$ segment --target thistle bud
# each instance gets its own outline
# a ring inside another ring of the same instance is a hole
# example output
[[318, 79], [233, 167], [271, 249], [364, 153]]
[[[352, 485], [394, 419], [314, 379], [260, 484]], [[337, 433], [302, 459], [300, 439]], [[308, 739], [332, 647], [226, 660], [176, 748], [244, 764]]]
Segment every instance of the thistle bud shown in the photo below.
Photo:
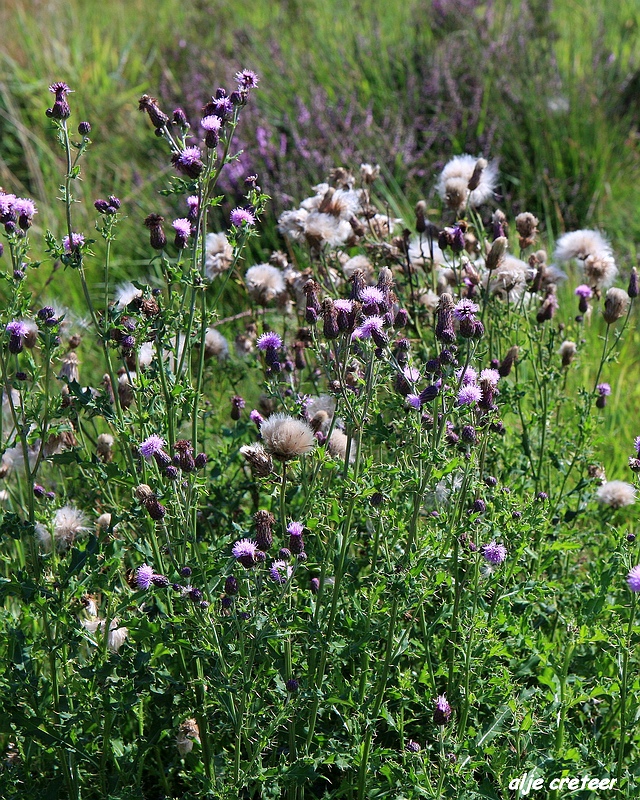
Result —
[[254, 521], [256, 525], [256, 533], [255, 540], [257, 545], [260, 550], [265, 552], [270, 549], [273, 543], [273, 525], [275, 522], [275, 517], [269, 512], [265, 510], [260, 510], [254, 514]]
[[416, 231], [419, 233], [424, 233], [427, 228], [427, 220], [426, 216], [427, 208], [427, 204], [423, 199], [416, 204], [415, 212], [416, 214]]
[[513, 346], [508, 351], [505, 357], [499, 365], [498, 370], [500, 377], [505, 377], [509, 375], [514, 363], [516, 362], [519, 350], [517, 346]]
[[562, 359], [562, 366], [565, 367], [569, 366], [572, 362], [577, 351], [577, 345], [573, 342], [565, 339], [562, 343], [559, 349], [559, 353]]
[[144, 223], [149, 230], [150, 234], [150, 244], [153, 249], [160, 250], [165, 248], [167, 241], [166, 236], [163, 230], [162, 225], [164, 218], [157, 214], [150, 214], [145, 218]]
[[507, 238], [503, 236], [499, 236], [493, 242], [486, 259], [486, 267], [488, 271], [493, 271], [500, 265], [505, 255], [508, 244]]
[[449, 344], [453, 343], [456, 338], [453, 321], [453, 299], [449, 293], [444, 293], [440, 296], [440, 300], [437, 312], [437, 319], [435, 333], [437, 339], [442, 342]]
[[614, 323], [626, 313], [629, 305], [629, 295], [622, 289], [612, 287], [607, 292], [604, 305], [603, 318], [608, 325]]
[[340, 333], [340, 329], [338, 323], [337, 313], [333, 301], [328, 298], [322, 303], [323, 329], [323, 333], [326, 338], [330, 340], [336, 339]]
[[166, 125], [170, 118], [159, 108], [157, 99], [145, 94], [140, 97], [139, 102], [139, 110], [147, 113], [153, 125], [157, 129], [161, 129], [166, 126]]
[[527, 211], [516, 216], [515, 222], [517, 231], [519, 235], [519, 240], [520, 248], [524, 249], [532, 245], [535, 241], [537, 231], [538, 219], [532, 214]]

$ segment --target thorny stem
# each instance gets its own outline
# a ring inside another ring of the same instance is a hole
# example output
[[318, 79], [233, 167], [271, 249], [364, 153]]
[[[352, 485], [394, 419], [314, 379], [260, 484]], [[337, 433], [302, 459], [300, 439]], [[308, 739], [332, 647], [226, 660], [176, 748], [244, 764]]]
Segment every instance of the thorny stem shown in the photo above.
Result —
[[[352, 486], [349, 491], [351, 495], [342, 527], [342, 538], [335, 576], [328, 622], [324, 633], [319, 661], [310, 684], [314, 689], [315, 695], [312, 706], [306, 743], [306, 749], [308, 753], [314, 735], [320, 699], [320, 690], [324, 676], [329, 644], [332, 638], [337, 611], [337, 606], [347, 552], [349, 546], [352, 521], [356, 502], [358, 497], [357, 486], [360, 474], [361, 454], [361, 428], [357, 421], [353, 420], [354, 427], [350, 429], [345, 456], [345, 473], [347, 469], [353, 441], [354, 428], [356, 433], [355, 458], [353, 469]], [[374, 356], [372, 352], [367, 375], [367, 391], [363, 419], [366, 419], [370, 398], [372, 391]], [[321, 584], [317, 602], [319, 606], [321, 600], [323, 585]]]
[[618, 758], [616, 777], [619, 785], [622, 777], [625, 746], [626, 745], [627, 715], [628, 673], [629, 652], [631, 647], [631, 639], [634, 623], [637, 598], [637, 593], [632, 591], [632, 597], [629, 620], [627, 631], [626, 640], [623, 650], [621, 682], [620, 713], [620, 732]]
[[394, 591], [388, 629], [385, 656], [376, 697], [362, 748], [358, 786], [358, 800], [365, 800], [366, 794], [366, 783], [368, 762], [373, 735], [384, 696], [387, 683], [392, 656], [398, 605], [399, 600], [397, 591]]

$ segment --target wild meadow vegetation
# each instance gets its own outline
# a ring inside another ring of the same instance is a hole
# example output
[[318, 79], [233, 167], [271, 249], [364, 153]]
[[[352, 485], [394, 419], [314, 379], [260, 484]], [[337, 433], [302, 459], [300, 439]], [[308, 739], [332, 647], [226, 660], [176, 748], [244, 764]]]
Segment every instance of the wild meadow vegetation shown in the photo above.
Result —
[[0, 442], [0, 794], [8, 798], [291, 798], [636, 798], [640, 781], [637, 596], [640, 588], [636, 493], [640, 471], [638, 282], [638, 10], [635, 3], [501, 2], [364, 3], [201, 4], [111, 4], [85, 3], [6, 3], [0, 13], [5, 41], [0, 89], [1, 387]]

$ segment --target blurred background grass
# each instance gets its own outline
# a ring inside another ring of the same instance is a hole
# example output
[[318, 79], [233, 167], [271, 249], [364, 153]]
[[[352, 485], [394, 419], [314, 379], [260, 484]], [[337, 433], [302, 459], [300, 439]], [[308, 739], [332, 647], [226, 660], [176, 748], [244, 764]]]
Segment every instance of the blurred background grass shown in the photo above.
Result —
[[[237, 132], [243, 155], [228, 171], [223, 188], [232, 204], [245, 174], [255, 171], [273, 200], [262, 230], [265, 247], [281, 246], [274, 224], [277, 213], [299, 199], [337, 163], [356, 167], [364, 160], [382, 164], [387, 202], [410, 222], [415, 200], [433, 197], [434, 176], [450, 156], [464, 151], [500, 159], [502, 204], [513, 215], [525, 209], [539, 215], [547, 242], [565, 230], [583, 226], [602, 228], [612, 240], [623, 276], [636, 261], [636, 241], [640, 239], [640, 162], [638, 128], [640, 113], [640, 4], [635, 0], [443, 0], [421, 1], [255, 0], [251, 3], [161, 1], [152, 6], [139, 0], [5, 0], [0, 9], [3, 44], [0, 89], [0, 184], [38, 202], [35, 234], [50, 228], [61, 235], [62, 208], [53, 195], [63, 170], [62, 157], [44, 113], [50, 98], [46, 89], [53, 80], [64, 80], [72, 87], [73, 122], [91, 121], [93, 145], [85, 163], [76, 217], [78, 230], [89, 233], [94, 225], [93, 199], [113, 193], [121, 197], [127, 215], [115, 253], [116, 278], [132, 278], [145, 272], [149, 255], [142, 219], [153, 210], [170, 217], [185, 215], [177, 200], [158, 196], [167, 167], [166, 153], [136, 105], [143, 92], [157, 96], [168, 111], [180, 104], [194, 120], [202, 104], [218, 85], [228, 85], [238, 68], [252, 67], [262, 78]], [[640, 399], [640, 334], [634, 328], [626, 339], [619, 363], [602, 376], [614, 387], [606, 412], [606, 446], [602, 457], [611, 477], [623, 477], [630, 442], [637, 433], [637, 410]], [[55, 274], [56, 295], [71, 308], [82, 306], [74, 275]], [[601, 330], [597, 323], [587, 330], [587, 371], [599, 359]], [[44, 263], [36, 283], [48, 290], [56, 265]], [[565, 305], [575, 304], [568, 288], [560, 292]]]

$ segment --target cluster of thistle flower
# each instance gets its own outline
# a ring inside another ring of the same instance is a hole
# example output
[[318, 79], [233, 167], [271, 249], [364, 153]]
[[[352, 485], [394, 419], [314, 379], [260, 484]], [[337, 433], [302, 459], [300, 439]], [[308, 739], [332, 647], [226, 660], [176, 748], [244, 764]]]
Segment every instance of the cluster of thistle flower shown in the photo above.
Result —
[[[203, 153], [198, 145], [187, 145], [187, 139], [191, 126], [182, 108], [175, 109], [172, 116], [173, 131], [169, 129], [170, 117], [160, 109], [157, 99], [145, 94], [139, 100], [139, 108], [149, 116], [157, 136], [163, 138], [169, 143], [172, 153], [171, 161], [177, 171], [191, 180], [199, 179], [205, 168]], [[229, 95], [224, 88], [219, 88], [203, 108], [200, 125], [206, 149], [211, 151], [216, 149], [225, 131], [225, 127], [231, 123], [240, 108], [247, 104], [251, 90], [257, 87], [259, 79], [253, 71], [245, 69], [235, 75], [237, 86]], [[192, 195], [188, 200], [189, 212], [187, 216], [173, 221], [172, 226], [175, 232], [174, 246], [183, 250], [191, 236], [196, 233], [196, 221], [198, 214], [198, 198]], [[145, 223], [150, 231], [151, 247], [162, 251], [167, 241], [162, 226], [163, 218], [155, 213], [146, 218]], [[255, 209], [250, 206], [231, 211], [231, 224], [237, 227], [255, 224]]]
[[[179, 480], [181, 474], [188, 474], [204, 468], [207, 462], [207, 455], [202, 452], [194, 456], [194, 448], [188, 440], [177, 440], [173, 445], [174, 453], [172, 457], [165, 450], [166, 440], [156, 434], [152, 434], [139, 445], [138, 451], [141, 456], [148, 460], [153, 459], [163, 475], [171, 481]], [[151, 497], [138, 487], [139, 498], [153, 519], [162, 519], [166, 512], [155, 496]]]
[[[479, 286], [512, 303], [525, 299], [525, 293], [543, 295], [535, 318], [542, 324], [554, 316], [558, 308], [557, 283], [567, 277], [559, 266], [574, 261], [582, 268], [586, 282], [575, 289], [580, 302], [578, 322], [588, 319], [590, 313], [589, 298], [600, 298], [604, 289], [611, 286], [618, 272], [611, 246], [599, 232], [587, 229], [569, 232], [558, 238], [554, 254], [555, 264], [549, 264], [546, 251], [541, 249], [530, 254], [526, 262], [507, 252], [507, 218], [501, 210], [494, 211], [489, 232], [494, 241], [487, 255], [483, 253], [476, 237], [464, 219], [440, 232], [425, 219], [426, 204], [422, 201], [416, 208], [418, 237], [409, 242], [407, 253], [413, 268], [435, 264], [438, 294], [460, 285], [467, 297], [473, 297]], [[497, 168], [484, 160], [465, 155], [453, 159], [445, 167], [438, 182], [437, 189], [446, 206], [457, 214], [479, 206], [493, 195], [497, 180]], [[628, 291], [613, 287], [608, 289], [602, 316], [611, 325], [628, 311], [629, 301], [638, 295], [638, 277], [635, 268], [631, 274]], [[515, 223], [521, 252], [533, 246], [536, 242], [538, 221], [534, 215], [526, 212], [516, 216]], [[568, 364], [575, 353], [575, 343], [566, 342], [561, 351], [564, 366]], [[448, 251], [464, 256], [459, 271], [453, 269], [446, 256]], [[428, 291], [420, 297], [424, 304], [432, 308], [437, 304], [437, 296]], [[502, 240], [501, 248], [491, 256], [496, 243]]]
[[[209, 602], [203, 599], [203, 591], [190, 585], [184, 585], [177, 582], [171, 583], [168, 578], [164, 575], [156, 573], [153, 568], [145, 563], [136, 569], [133, 582], [136, 587], [143, 591], [148, 591], [152, 586], [163, 589], [170, 587], [181, 596], [189, 599], [201, 609], [206, 610], [209, 606]], [[189, 578], [192, 574], [192, 568], [185, 566], [180, 569], [180, 576], [184, 578]]]
[[[268, 510], [259, 510], [254, 516], [256, 532], [254, 539], [245, 538], [235, 542], [232, 548], [232, 555], [241, 566], [248, 570], [266, 563], [267, 554], [274, 544], [273, 527], [276, 519]], [[271, 580], [278, 585], [284, 585], [293, 577], [295, 566], [307, 561], [303, 538], [304, 524], [293, 520], [287, 527], [288, 540], [286, 546], [279, 548], [277, 556], [268, 567], [268, 573]], [[223, 610], [230, 609], [239, 590], [237, 578], [230, 574], [225, 580], [225, 593], [221, 601]], [[313, 592], [315, 585], [312, 579], [310, 586]]]
[[[631, 272], [627, 291], [611, 286], [618, 272], [610, 245], [599, 232], [586, 229], [566, 233], [558, 240], [554, 254], [554, 264], [549, 264], [546, 250], [538, 249], [525, 261], [508, 252], [508, 222], [505, 213], [498, 209], [492, 214], [488, 240], [484, 245], [477, 239], [480, 232], [463, 219], [441, 229], [427, 220], [427, 204], [422, 200], [416, 207], [416, 235], [412, 239], [406, 230], [402, 236], [366, 244], [370, 252], [402, 267], [404, 273], [418, 278], [412, 297], [430, 311], [440, 313], [444, 294], [473, 302], [481, 290], [485, 295], [496, 296], [510, 303], [529, 305], [536, 295], [541, 296], [536, 318], [541, 325], [552, 319], [558, 309], [557, 284], [567, 276], [559, 266], [574, 261], [582, 268], [585, 280], [575, 291], [579, 299], [579, 322], [588, 321], [591, 311], [590, 298], [599, 299], [607, 289], [602, 315], [609, 326], [630, 312], [630, 303], [638, 294], [638, 276], [635, 267]], [[349, 256], [341, 249], [362, 242], [356, 232], [366, 232], [369, 239], [388, 238], [399, 221], [385, 217], [384, 230], [380, 230], [380, 216], [371, 204], [369, 190], [377, 172], [369, 165], [362, 165], [364, 189], [355, 190], [353, 176], [344, 169], [334, 170], [327, 183], [316, 186], [316, 195], [302, 202], [297, 210], [285, 212], [279, 222], [281, 232], [292, 242], [306, 242], [314, 250], [338, 248], [332, 252], [345, 275], [331, 274], [331, 283], [335, 288], [359, 269], [368, 285], [359, 291], [375, 293], [372, 264], [365, 255]], [[496, 165], [469, 155], [453, 158], [442, 171], [436, 188], [447, 209], [456, 215], [471, 214], [494, 195], [498, 177]], [[538, 219], [526, 211], [516, 216], [515, 225], [521, 254], [536, 244]], [[463, 317], [464, 307], [458, 306], [459, 329], [463, 336], [482, 336], [482, 324], [471, 316], [473, 306], [469, 305], [467, 318]], [[577, 344], [566, 340], [559, 348], [563, 366], [569, 366], [577, 351]], [[327, 303], [324, 336], [335, 335], [338, 326], [331, 305]], [[605, 382], [597, 386], [597, 407], [604, 407], [610, 388]], [[323, 304], [305, 303], [309, 322], [323, 312]], [[350, 323], [348, 300], [338, 300], [343, 327]], [[383, 339], [384, 332], [374, 319], [363, 332]], [[367, 226], [368, 217], [377, 224]]]

